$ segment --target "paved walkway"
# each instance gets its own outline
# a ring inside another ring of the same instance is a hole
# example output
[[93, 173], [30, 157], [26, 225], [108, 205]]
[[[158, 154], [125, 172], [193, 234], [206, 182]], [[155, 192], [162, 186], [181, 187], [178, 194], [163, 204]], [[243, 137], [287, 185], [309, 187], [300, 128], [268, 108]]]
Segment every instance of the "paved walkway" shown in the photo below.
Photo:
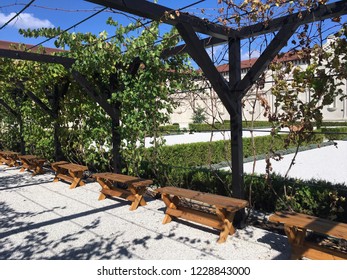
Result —
[[224, 259], [247, 260], [288, 259], [289, 255], [289, 249], [286, 237], [250, 226], [238, 231], [223, 244], [217, 244], [218, 233], [209, 228], [186, 222], [172, 222], [163, 226], [161, 222], [164, 216], [164, 203], [160, 200], [147, 198], [148, 204], [134, 211], [129, 211], [129, 203], [119, 199], [109, 199], [98, 201], [100, 186], [96, 183], [89, 183], [85, 186], [74, 189], [69, 189], [68, 184], [61, 182], [53, 183], [53, 174], [49, 173], [32, 177], [29, 172], [19, 173], [19, 168], [8, 168], [4, 164], [0, 168], [0, 259], [68, 259], [104, 259], [191, 260], [201, 260]]

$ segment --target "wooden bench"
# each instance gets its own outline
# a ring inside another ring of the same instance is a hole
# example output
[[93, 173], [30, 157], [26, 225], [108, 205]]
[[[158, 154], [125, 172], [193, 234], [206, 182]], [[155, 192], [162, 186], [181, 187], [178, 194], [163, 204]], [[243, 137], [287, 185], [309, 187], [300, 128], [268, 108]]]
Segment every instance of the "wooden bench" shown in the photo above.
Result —
[[69, 182], [71, 182], [70, 189], [76, 188], [77, 186], [81, 186], [85, 185], [84, 181], [82, 179], [84, 171], [85, 171], [89, 170], [87, 166], [80, 165], [63, 161], [59, 161], [61, 162], [55, 162], [51, 164], [52, 169], [55, 171], [55, 175], [54, 182], [58, 182], [59, 180], [60, 179]]
[[[181, 218], [208, 226], [216, 229], [221, 230], [218, 243], [222, 243], [226, 241], [227, 237], [235, 233], [235, 229], [233, 225], [233, 220], [236, 212], [241, 209], [245, 208], [248, 204], [248, 202], [244, 200], [218, 195], [174, 187], [164, 187], [157, 190], [162, 195], [162, 199], [167, 207], [163, 221], [163, 224], [169, 223], [173, 217]], [[203, 207], [195, 209], [189, 205], [185, 205], [187, 200], [201, 202], [212, 208], [212, 211], [205, 211]]]
[[46, 161], [46, 159], [40, 158], [36, 156], [32, 155], [19, 155], [18, 157], [22, 163], [22, 167], [20, 171], [20, 172], [24, 172], [26, 170], [33, 171], [32, 177], [33, 176], [40, 174], [44, 174], [43, 166]]
[[0, 158], [3, 164], [5, 164], [9, 166], [10, 167], [18, 166], [20, 164], [17, 162], [19, 153], [18, 152], [6, 151], [1, 151], [0, 154]]
[[145, 192], [147, 187], [153, 183], [153, 180], [143, 179], [127, 175], [120, 174], [114, 173], [97, 173], [92, 175], [102, 187], [100, 195], [98, 200], [102, 200], [109, 196], [120, 197], [132, 202], [130, 208], [131, 211], [136, 210], [140, 204], [141, 207], [147, 204], [143, 196]]
[[332, 221], [316, 217], [298, 213], [281, 212], [277, 212], [269, 217], [269, 221], [276, 223], [280, 223], [284, 225], [284, 230], [288, 238], [288, 241], [291, 246], [291, 259], [301, 259], [304, 257], [310, 259], [330, 260], [341, 259], [347, 259], [347, 253], [341, 251], [337, 249], [333, 249], [313, 241], [308, 240], [307, 237], [308, 233], [314, 233], [324, 235], [324, 236], [347, 240], [347, 224]]

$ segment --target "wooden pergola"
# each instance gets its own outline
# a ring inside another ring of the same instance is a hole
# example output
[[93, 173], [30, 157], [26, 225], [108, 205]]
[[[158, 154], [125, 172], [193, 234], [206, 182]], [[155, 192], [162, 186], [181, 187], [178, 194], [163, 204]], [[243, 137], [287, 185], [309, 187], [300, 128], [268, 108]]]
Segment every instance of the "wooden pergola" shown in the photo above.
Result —
[[[166, 50], [162, 53], [163, 57], [172, 56], [179, 53], [186, 52], [190, 55], [201, 69], [230, 115], [231, 122], [232, 168], [232, 192], [234, 197], [243, 199], [245, 195], [244, 184], [242, 128], [242, 99], [250, 88], [264, 72], [271, 62], [286, 44], [290, 38], [301, 25], [347, 14], [347, 0], [340, 1], [325, 5], [321, 5], [309, 11], [301, 11], [300, 16], [296, 13], [273, 19], [265, 24], [259, 23], [244, 27], [238, 30], [217, 23], [213, 23], [206, 20], [187, 13], [175, 13], [174, 9], [143, 0], [85, 0], [91, 2], [115, 9], [141, 17], [163, 22], [176, 27], [185, 44]], [[278, 32], [245, 76], [241, 79], [241, 40], [274, 32]], [[74, 78], [86, 91], [91, 98], [100, 105], [111, 118], [114, 126], [119, 125], [119, 108], [115, 105], [108, 104], [107, 96], [100, 95], [81, 73], [74, 71], [72, 73]], [[74, 59], [64, 57], [10, 50], [0, 49], [0, 57], [4, 57], [50, 63], [58, 63], [69, 69], [73, 66]], [[217, 70], [205, 48], [221, 44], [228, 44], [229, 62], [229, 82]], [[136, 73], [139, 63], [135, 60], [131, 70]], [[113, 145], [118, 145], [119, 135], [114, 134]], [[203, 39], [199, 39], [197, 32], [208, 36]], [[50, 114], [54, 111], [41, 108]], [[114, 148], [114, 160], [118, 155]], [[39, 104], [39, 100], [32, 99]], [[0, 100], [1, 104], [5, 106], [4, 102]]]
[[[147, 1], [139, 0], [85, 0], [98, 4], [132, 14], [141, 17], [163, 22], [176, 27], [179, 33], [186, 43], [164, 52], [166, 56], [173, 55], [183, 52], [187, 52], [199, 66], [209, 81], [230, 115], [231, 121], [232, 169], [232, 188], [233, 196], [237, 198], [244, 198], [245, 194], [243, 183], [243, 153], [242, 130], [242, 99], [250, 88], [257, 80], [296, 31], [300, 25], [343, 15], [347, 13], [347, 1], [341, 1], [326, 5], [321, 5], [310, 11], [302, 11], [300, 15], [296, 13], [274, 19], [266, 24], [259, 23], [236, 30], [224, 25], [213, 23], [201, 18], [185, 13], [176, 13], [174, 9]], [[241, 40], [273, 32], [278, 31], [276, 35], [245, 76], [241, 80]], [[229, 82], [217, 70], [205, 48], [225, 43], [229, 46]], [[207, 38], [200, 40], [196, 33], [206, 34]]]

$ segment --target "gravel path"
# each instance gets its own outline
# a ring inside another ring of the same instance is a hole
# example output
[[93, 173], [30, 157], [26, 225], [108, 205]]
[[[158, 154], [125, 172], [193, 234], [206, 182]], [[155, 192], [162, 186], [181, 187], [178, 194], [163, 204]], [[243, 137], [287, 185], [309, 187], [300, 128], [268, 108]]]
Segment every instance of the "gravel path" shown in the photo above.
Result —
[[[334, 183], [345, 184], [347, 187], [347, 141], [336, 141], [337, 145], [336, 146], [332, 145], [326, 146], [320, 148], [299, 152], [295, 160], [295, 163], [289, 172], [289, 177], [294, 178], [298, 178], [308, 180], [314, 179], [319, 180], [323, 180]], [[283, 159], [279, 161], [272, 160], [272, 164], [273, 172], [283, 175], [285, 175], [293, 158], [293, 154], [283, 155]], [[259, 174], [264, 174], [266, 165], [265, 160], [258, 160], [256, 164], [255, 172]], [[244, 173], [251, 173], [253, 169], [253, 162], [244, 163]], [[227, 170], [230, 168], [222, 168]]]
[[109, 199], [98, 201], [100, 186], [96, 183], [89, 183], [82, 187], [74, 189], [69, 189], [68, 184], [63, 182], [53, 183], [53, 173], [48, 173], [33, 177], [27, 172], [19, 173], [19, 168], [8, 168], [4, 164], [0, 168], [0, 259], [14, 259], [19, 260], [26, 259], [79, 259], [83, 260], [96, 259], [131, 259], [200, 260], [225, 259], [248, 260], [288, 259], [289, 251], [287, 239], [283, 236], [250, 226], [238, 231], [223, 244], [217, 244], [218, 233], [212, 229], [191, 223], [174, 221], [165, 225], [161, 223], [164, 216], [164, 203], [160, 200], [156, 200], [148, 197], [146, 206], [139, 208], [135, 211], [129, 211], [129, 203], [121, 199]]

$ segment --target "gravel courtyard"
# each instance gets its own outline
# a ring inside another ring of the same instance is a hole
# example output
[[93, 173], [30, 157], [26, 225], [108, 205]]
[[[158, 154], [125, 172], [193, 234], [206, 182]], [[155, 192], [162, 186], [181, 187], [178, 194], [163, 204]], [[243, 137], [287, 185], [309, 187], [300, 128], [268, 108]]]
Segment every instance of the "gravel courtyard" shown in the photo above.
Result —
[[226, 243], [217, 245], [218, 234], [215, 230], [191, 223], [174, 221], [165, 225], [161, 224], [164, 216], [165, 204], [159, 199], [147, 197], [147, 205], [139, 208], [135, 211], [129, 211], [129, 203], [121, 199], [109, 199], [98, 201], [99, 192], [101, 188], [98, 183], [92, 182], [75, 189], [69, 189], [69, 184], [62, 182], [53, 183], [53, 174], [50, 170], [45, 174], [32, 177], [30, 172], [19, 173], [19, 168], [9, 168], [2, 164], [0, 168], [0, 216], [0, 260], [11, 259], [17, 260], [42, 259], [86, 260], [93, 259], [120, 259], [129, 260], [133, 259], [190, 260], [234, 259], [239, 260], [289, 259], [289, 248], [286, 237], [250, 226], [242, 230], [237, 230], [236, 234], [229, 237]]

